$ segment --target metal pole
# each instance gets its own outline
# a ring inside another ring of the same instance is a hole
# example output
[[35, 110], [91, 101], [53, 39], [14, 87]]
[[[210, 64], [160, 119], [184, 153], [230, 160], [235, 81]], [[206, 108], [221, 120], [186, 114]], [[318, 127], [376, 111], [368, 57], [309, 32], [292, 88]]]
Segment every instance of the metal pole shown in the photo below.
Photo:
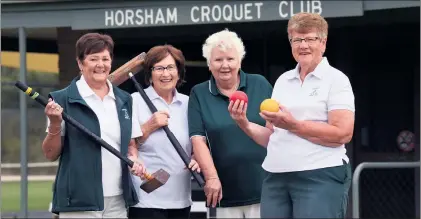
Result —
[[[420, 207], [421, 201], [421, 147], [420, 149], [421, 144], [421, 116], [418, 115], [420, 120], [418, 126], [418, 132], [415, 133], [415, 136], [419, 135], [418, 136], [420, 139], [420, 140], [417, 145], [418, 145], [419, 157], [418, 157], [420, 164], [416, 173], [418, 173], [419, 179], [418, 183], [414, 185], [417, 186], [418, 186], [418, 197], [416, 201], [417, 205], [417, 214], [419, 215], [415, 215], [419, 218], [421, 217], [421, 205]], [[421, 107], [421, 102], [419, 98], [421, 97], [421, 89], [419, 88], [421, 83], [421, 71], [419, 75], [420, 77], [419, 85], [414, 87], [418, 87], [420, 96], [418, 96], [419, 106], [418, 110], [415, 111], [419, 113], [420, 113]], [[421, 12], [421, 7], [420, 10]]]
[[372, 168], [377, 169], [381, 169], [388, 168], [392, 169], [399, 168], [416, 168], [420, 166], [420, 162], [363, 162], [357, 166], [354, 172], [352, 179], [352, 197], [353, 201], [352, 208], [352, 218], [360, 218], [359, 199], [359, 181], [361, 173], [364, 169]]
[[[2, 158], [1, 153], [2, 150], [1, 145], [1, 134], [0, 136], [0, 164], [2, 163], [1, 160], [1, 156]], [[3, 198], [0, 198], [0, 217], [2, 217], [1, 209], [2, 205], [2, 201], [1, 199]], [[1, 85], [2, 83], [0, 82], [0, 101], [1, 99], [1, 95], [2, 91], [1, 86], [3, 85]], [[2, 195], [2, 191], [1, 187], [2, 187], [4, 186], [0, 186], [0, 196], [3, 197]], [[1, 121], [1, 105], [0, 108], [0, 124], [2, 124]], [[1, 77], [1, 67], [0, 69], [0, 79]], [[3, 168], [0, 168], [0, 177], [1, 175], [1, 169]], [[0, 41], [0, 49], [1, 47], [1, 39]], [[0, 12], [1, 10], [1, 3], [0, 5]], [[0, 30], [0, 36], [1, 34], [1, 28]], [[0, 125], [0, 129], [1, 131], [1, 127]], [[0, 181], [1, 183], [1, 179]]]
[[[27, 105], [27, 97], [25, 93], [20, 92], [20, 151], [21, 176], [21, 187], [20, 191], [21, 197], [21, 218], [28, 218], [28, 208], [27, 204], [28, 200], [28, 194], [27, 165]], [[20, 81], [26, 83], [27, 64], [26, 57], [26, 35], [24, 27], [19, 27], [19, 41], [20, 63]]]

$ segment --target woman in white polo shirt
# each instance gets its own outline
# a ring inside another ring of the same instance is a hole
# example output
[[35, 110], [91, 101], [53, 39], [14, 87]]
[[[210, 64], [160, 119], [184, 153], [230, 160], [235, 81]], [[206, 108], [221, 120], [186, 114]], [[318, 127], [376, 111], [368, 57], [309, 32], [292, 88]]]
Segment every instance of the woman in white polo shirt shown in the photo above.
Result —
[[261, 218], [345, 218], [348, 196], [351, 179], [351, 171], [344, 144], [348, 143], [352, 139], [354, 124], [354, 97], [350, 81], [345, 74], [329, 65], [327, 58], [323, 57], [326, 47], [328, 25], [324, 18], [317, 14], [307, 13], [300, 13], [293, 16], [288, 22], [288, 35], [294, 58], [298, 63], [295, 69], [286, 72], [279, 77], [274, 86], [272, 97], [278, 102], [280, 111], [276, 112], [263, 111], [259, 114], [268, 122], [265, 128], [248, 121], [246, 117], [246, 108], [241, 103], [231, 104], [229, 108], [232, 117], [247, 134], [263, 147], [267, 147], [267, 155], [262, 166], [269, 174], [263, 183], [261, 202]]
[[[143, 161], [145, 166], [149, 172], [154, 172], [162, 168], [171, 175], [166, 184], [148, 194], [139, 188], [142, 182], [138, 177], [133, 177], [133, 181], [139, 198], [139, 203], [129, 208], [129, 218], [189, 218], [192, 203], [191, 196], [191, 174], [169, 140], [164, 130], [159, 128], [167, 124], [189, 157], [192, 153], [192, 147], [189, 136], [188, 129], [187, 114], [188, 96], [177, 92], [176, 87], [182, 84], [185, 74], [185, 59], [181, 51], [170, 45], [155, 46], [149, 50], [145, 58], [144, 65], [146, 81], [150, 86], [145, 89], [145, 92], [159, 112], [152, 114], [147, 105], [138, 92], [132, 94], [133, 100], [133, 111], [137, 112], [137, 118], [132, 118], [140, 124], [143, 135], [140, 137], [139, 154], [139, 159]], [[192, 160], [190, 164], [191, 169], [200, 171], [199, 167], [196, 161]]]

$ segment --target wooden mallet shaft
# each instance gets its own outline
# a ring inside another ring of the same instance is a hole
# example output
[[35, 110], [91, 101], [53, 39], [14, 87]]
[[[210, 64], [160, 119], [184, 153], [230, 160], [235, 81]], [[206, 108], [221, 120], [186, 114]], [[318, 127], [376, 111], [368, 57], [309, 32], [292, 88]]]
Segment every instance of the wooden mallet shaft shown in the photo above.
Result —
[[143, 52], [142, 53], [133, 58], [118, 68], [109, 75], [108, 78], [114, 85], [118, 86], [124, 82], [129, 79], [129, 72], [133, 72], [131, 73], [136, 74], [142, 69], [142, 64], [147, 53]]

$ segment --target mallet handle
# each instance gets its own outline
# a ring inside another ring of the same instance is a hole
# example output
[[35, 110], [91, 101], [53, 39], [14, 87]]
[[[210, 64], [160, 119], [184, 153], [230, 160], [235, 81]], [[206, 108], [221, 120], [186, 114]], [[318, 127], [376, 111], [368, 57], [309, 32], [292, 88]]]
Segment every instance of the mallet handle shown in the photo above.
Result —
[[[90, 137], [92, 140], [101, 145], [107, 150], [116, 156], [127, 164], [128, 166], [133, 167], [134, 163], [131, 160], [124, 156], [118, 151], [113, 147], [96, 135], [81, 124], [70, 116], [68, 115], [64, 112], [62, 112], [62, 119], [76, 128], [83, 133]], [[31, 87], [29, 87], [25, 84], [19, 81], [17, 81], [14, 85], [24, 92], [30, 97], [45, 107], [48, 103], [47, 99], [38, 93], [34, 91]]]
[[147, 180], [150, 180], [154, 178], [152, 174], [148, 173], [145, 173], [144, 176]]

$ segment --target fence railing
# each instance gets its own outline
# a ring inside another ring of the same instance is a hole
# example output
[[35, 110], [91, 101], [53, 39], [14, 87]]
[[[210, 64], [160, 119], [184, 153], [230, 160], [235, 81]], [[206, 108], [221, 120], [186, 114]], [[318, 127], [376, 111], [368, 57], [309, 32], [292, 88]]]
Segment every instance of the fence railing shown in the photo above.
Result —
[[420, 166], [420, 162], [363, 162], [357, 166], [353, 174], [352, 185], [352, 218], [360, 218], [360, 213], [361, 209], [360, 204], [360, 177], [363, 170], [368, 169], [386, 169], [409, 168], [419, 168]]
[[[58, 162], [34, 162], [32, 163], [28, 163], [27, 166], [27, 173], [28, 179], [33, 179], [31, 180], [38, 179], [50, 179], [55, 177], [57, 170], [58, 166]], [[2, 175], [1, 179], [2, 183], [4, 181], [13, 181], [20, 180], [21, 174], [21, 170], [22, 164], [20, 163], [2, 163], [0, 167]]]
[[[28, 163], [27, 167], [28, 166], [30, 168], [35, 168], [50, 167], [54, 167], [58, 166], [58, 162], [38, 162], [34, 163]], [[1, 166], [2, 170], [4, 168], [10, 169], [8, 168], [21, 168], [21, 163], [2, 163]]]

